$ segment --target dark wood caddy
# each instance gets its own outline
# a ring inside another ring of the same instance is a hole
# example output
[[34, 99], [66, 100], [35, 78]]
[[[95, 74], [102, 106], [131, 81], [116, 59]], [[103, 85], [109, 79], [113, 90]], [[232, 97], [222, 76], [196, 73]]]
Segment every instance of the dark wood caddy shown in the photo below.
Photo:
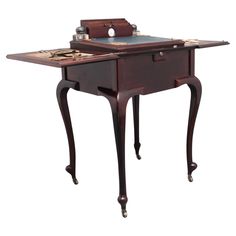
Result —
[[81, 49], [82, 52], [94, 54], [93, 55], [74, 60], [70, 58], [59, 61], [54, 61], [48, 58], [44, 58], [36, 57], [37, 52], [7, 55], [7, 58], [62, 68], [62, 78], [57, 87], [57, 97], [60, 108], [66, 129], [69, 144], [70, 158], [70, 164], [65, 168], [71, 175], [75, 184], [77, 184], [76, 173], [76, 160], [75, 147], [72, 127], [67, 100], [67, 93], [70, 88], [92, 94], [105, 96], [110, 103], [113, 117], [118, 159], [119, 181], [119, 195], [118, 200], [121, 206], [123, 216], [127, 217], [126, 204], [128, 200], [126, 190], [125, 161], [125, 128], [126, 106], [129, 99], [132, 98], [133, 105], [134, 125], [134, 147], [138, 159], [140, 159], [139, 150], [141, 145], [139, 141], [139, 96], [174, 88], [187, 84], [191, 91], [191, 98], [188, 125], [187, 134], [187, 157], [188, 179], [192, 183], [192, 172], [197, 168], [197, 164], [192, 161], [192, 141], [195, 122], [201, 97], [201, 84], [199, 80], [195, 75], [194, 68], [195, 49], [214, 46], [226, 45], [229, 42], [221, 41], [198, 41], [198, 43], [188, 43], [177, 47], [151, 48], [141, 48], [137, 50], [114, 52], [109, 53], [107, 49], [103, 51], [86, 48]]

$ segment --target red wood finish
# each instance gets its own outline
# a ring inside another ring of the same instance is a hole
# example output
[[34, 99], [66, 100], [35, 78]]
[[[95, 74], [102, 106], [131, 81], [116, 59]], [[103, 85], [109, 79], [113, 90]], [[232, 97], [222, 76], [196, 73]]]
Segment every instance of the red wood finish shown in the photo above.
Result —
[[94, 50], [100, 51], [111, 52], [119, 52], [124, 51], [126, 52], [142, 50], [146, 49], [147, 50], [160, 48], [159, 49], [165, 48], [169, 48], [174, 45], [183, 46], [184, 44], [183, 40], [175, 39], [177, 40], [165, 41], [161, 42], [145, 43], [140, 44], [124, 45], [104, 44], [105, 43], [96, 42], [88, 40], [72, 41], [70, 43], [71, 48], [76, 49], [86, 49], [90, 48]]
[[[86, 52], [94, 54], [93, 56], [89, 57], [81, 58], [78, 60], [69, 59], [60, 61], [55, 61], [45, 58], [41, 58], [33, 56], [38, 51], [34, 52], [20, 53], [16, 54], [11, 54], [7, 55], [7, 58], [10, 59], [28, 62], [39, 64], [56, 67], [67, 67], [73, 65], [87, 64], [88, 63], [104, 61], [116, 59], [126, 55], [133, 55], [154, 54], [160, 52], [166, 52], [184, 50], [209, 47], [226, 45], [229, 44], [227, 41], [213, 41], [199, 40], [198, 44], [191, 43], [177, 48], [157, 48], [139, 49], [134, 51], [110, 52], [113, 50], [109, 49], [102, 48], [104, 49], [91, 49], [90, 46], [83, 45], [79, 48], [81, 52]], [[70, 49], [68, 48], [64, 48], [65, 50]]]
[[[80, 90], [79, 85], [78, 83], [72, 82], [64, 79], [62, 80], [61, 80], [57, 87], [57, 98], [60, 109], [65, 126], [68, 139], [69, 149], [70, 160], [70, 164], [66, 167], [66, 171], [71, 174], [74, 184], [78, 184], [78, 181], [76, 177], [76, 155], [74, 139], [73, 131], [71, 121], [68, 104], [67, 99], [67, 94], [70, 88], [72, 88], [78, 91]], [[65, 75], [65, 71], [63, 69], [63, 76]]]
[[[128, 200], [127, 194], [126, 183], [125, 154], [125, 139], [126, 107], [129, 99], [132, 98], [133, 102], [134, 128], [134, 145], [137, 158], [140, 159], [139, 151], [140, 147], [139, 135], [139, 95], [151, 93], [178, 87], [185, 84], [189, 86], [191, 93], [191, 98], [188, 125], [186, 150], [187, 148], [187, 171], [189, 181], [192, 181], [192, 172], [197, 168], [197, 164], [193, 162], [192, 153], [192, 146], [193, 132], [201, 97], [201, 82], [195, 77], [194, 70], [194, 49], [200, 48], [225, 45], [229, 42], [219, 41], [199, 41], [198, 44], [191, 43], [183, 45], [177, 48], [169, 47], [161, 48], [137, 48], [133, 51], [119, 51], [115, 53], [106, 53], [112, 51], [109, 48], [91, 49], [89, 45], [85, 45], [81, 46], [80, 50], [94, 54], [89, 57], [74, 60], [70, 58], [62, 61], [52, 61], [50, 58], [44, 59], [34, 56], [30, 53], [7, 55], [8, 58], [40, 64], [58, 67], [62, 67], [62, 79], [58, 85], [57, 90], [57, 98], [65, 126], [68, 138], [70, 162], [66, 169], [70, 173], [75, 184], [78, 183], [76, 176], [76, 158], [75, 145], [67, 98], [67, 94], [70, 88], [81, 91], [97, 95], [101, 95], [107, 98], [110, 104], [112, 113], [117, 150], [119, 181], [119, 192], [118, 201], [121, 206], [123, 216], [127, 217], [126, 205]], [[104, 35], [106, 27], [110, 27], [105, 20], [95, 21], [81, 21], [88, 29], [90, 34], [98, 36]], [[118, 20], [111, 20], [114, 21], [118, 26]], [[124, 19], [119, 19], [122, 23]], [[104, 26], [104, 30], [99, 28]]]
[[119, 90], [126, 90], [133, 89], [139, 87], [144, 87], [144, 94], [170, 89], [175, 87], [175, 79], [189, 76], [190, 72], [189, 71], [190, 64], [189, 57], [189, 50], [180, 50], [173, 52], [160, 52], [152, 54], [140, 55], [129, 56], [123, 57], [118, 60], [119, 74], [118, 84]]
[[[45, 58], [35, 57], [34, 54], [38, 52], [32, 52], [15, 54], [11, 54], [7, 55], [7, 58], [10, 59], [17, 60], [34, 63], [37, 64], [45, 65], [55, 67], [60, 67], [58, 68], [65, 67], [75, 65], [85, 64], [93, 62], [99, 62], [108, 60], [117, 59], [118, 57], [117, 55], [110, 53], [99, 52], [89, 51], [89, 53], [95, 54], [93, 55], [88, 57], [84, 57], [77, 60], [74, 60], [70, 58], [65, 60], [58, 61], [54, 61], [47, 58]], [[88, 52], [84, 50], [80, 52]]]
[[80, 89], [81, 91], [97, 95], [98, 87], [101, 87], [113, 90], [113, 91], [117, 91], [116, 69], [116, 60], [109, 60], [111, 61], [106, 61], [86, 64], [82, 65], [72, 66], [66, 68], [66, 79], [72, 81], [78, 82], [80, 85]]
[[90, 38], [94, 38], [109, 37], [108, 32], [109, 29], [112, 28], [115, 30], [116, 37], [129, 36], [131, 36], [133, 32], [133, 29], [131, 25], [128, 21], [123, 18], [119, 18], [121, 19], [112, 19], [92, 20], [81, 20], [81, 26], [84, 26], [86, 30], [86, 33], [90, 35], [89, 36]]

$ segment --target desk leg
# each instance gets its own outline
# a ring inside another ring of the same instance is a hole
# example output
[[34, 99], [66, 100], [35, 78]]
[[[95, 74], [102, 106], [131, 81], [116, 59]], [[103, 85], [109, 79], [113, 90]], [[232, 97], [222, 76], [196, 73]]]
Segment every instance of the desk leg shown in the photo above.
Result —
[[181, 85], [186, 84], [189, 86], [191, 93], [191, 98], [189, 114], [188, 126], [187, 137], [187, 154], [188, 174], [188, 179], [191, 183], [193, 181], [192, 174], [193, 171], [197, 168], [197, 164], [193, 162], [192, 157], [192, 144], [194, 128], [197, 115], [200, 102], [201, 98], [201, 94], [202, 90], [200, 80], [195, 77], [189, 77], [191, 78], [179, 79], [181, 80], [176, 80], [176, 87], [180, 86]]
[[125, 131], [126, 113], [126, 109], [129, 98], [135, 96], [139, 94], [143, 94], [143, 88], [141, 88], [130, 90], [120, 92], [116, 92], [105, 88], [98, 88], [98, 95], [102, 95], [107, 98], [110, 103], [113, 117], [114, 130], [115, 134], [116, 143], [118, 160], [119, 180], [119, 193], [118, 202], [120, 203], [123, 217], [127, 217], [126, 205], [128, 200], [127, 195], [126, 188], [126, 184], [125, 161]]
[[127, 195], [126, 188], [126, 184], [125, 161], [125, 131], [126, 113], [126, 109], [127, 103], [130, 97], [131, 97], [136, 94], [132, 94], [133, 90], [130, 94], [128, 90], [126, 93], [117, 93], [113, 91], [106, 89], [102, 88], [99, 88], [99, 95], [102, 95], [106, 97], [110, 103], [112, 112], [114, 128], [117, 152], [118, 161], [119, 181], [119, 193], [118, 202], [120, 203], [123, 217], [127, 217], [126, 205], [128, 200]]
[[119, 194], [118, 201], [120, 204], [122, 209], [122, 213], [123, 217], [127, 217], [126, 204], [128, 200], [126, 190], [126, 184], [125, 163], [125, 130], [126, 112], [126, 108], [128, 100], [127, 98], [121, 98], [123, 97], [119, 95], [118, 94], [117, 99], [112, 99], [112, 101], [110, 101], [111, 105], [112, 112], [113, 118], [114, 128], [116, 143], [118, 160], [119, 178]]
[[138, 159], [139, 159], [140, 161], [141, 157], [139, 154], [139, 150], [141, 145], [139, 141], [139, 95], [137, 95], [132, 97], [133, 107], [134, 126], [134, 141], [135, 139], [134, 146], [137, 158]]
[[60, 109], [62, 115], [66, 130], [69, 146], [70, 160], [70, 164], [66, 167], [66, 171], [71, 174], [74, 184], [78, 184], [78, 180], [76, 178], [76, 159], [75, 146], [73, 132], [70, 115], [67, 98], [67, 94], [69, 89], [72, 88], [78, 90], [79, 90], [78, 85], [77, 83], [68, 81], [66, 80], [61, 80], [58, 85], [57, 88], [57, 98]]

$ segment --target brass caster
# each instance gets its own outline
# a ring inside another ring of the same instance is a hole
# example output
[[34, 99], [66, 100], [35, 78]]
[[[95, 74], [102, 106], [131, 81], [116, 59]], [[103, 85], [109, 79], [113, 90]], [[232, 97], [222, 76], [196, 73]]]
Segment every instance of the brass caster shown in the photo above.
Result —
[[193, 182], [193, 179], [191, 175], [188, 175], [188, 180], [189, 182]]
[[76, 178], [71, 178], [73, 179], [73, 183], [76, 185], [78, 185], [79, 182], [78, 181]]
[[125, 218], [127, 218], [128, 215], [126, 209], [122, 209], [122, 216]]

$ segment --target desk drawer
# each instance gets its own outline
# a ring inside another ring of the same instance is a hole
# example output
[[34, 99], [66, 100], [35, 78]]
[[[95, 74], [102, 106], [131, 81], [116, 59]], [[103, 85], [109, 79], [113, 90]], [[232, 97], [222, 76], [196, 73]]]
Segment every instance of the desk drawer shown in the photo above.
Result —
[[107, 61], [91, 63], [78, 65], [67, 67], [66, 78], [68, 80], [79, 82], [80, 86], [80, 90], [85, 92], [90, 93], [97, 95], [97, 88], [100, 87], [107, 88], [112, 90], [115, 91], [117, 90], [116, 69], [116, 60], [110, 60], [112, 61]]
[[190, 74], [189, 67], [189, 51], [185, 50], [181, 50], [177, 51], [168, 51], [160, 52], [153, 54], [146, 54], [134, 56], [128, 56], [119, 60], [119, 73], [118, 86], [120, 90], [133, 89], [133, 88], [144, 87], [144, 93], [148, 93], [155, 92], [168, 89], [175, 87], [175, 80], [179, 78], [186, 77]]

